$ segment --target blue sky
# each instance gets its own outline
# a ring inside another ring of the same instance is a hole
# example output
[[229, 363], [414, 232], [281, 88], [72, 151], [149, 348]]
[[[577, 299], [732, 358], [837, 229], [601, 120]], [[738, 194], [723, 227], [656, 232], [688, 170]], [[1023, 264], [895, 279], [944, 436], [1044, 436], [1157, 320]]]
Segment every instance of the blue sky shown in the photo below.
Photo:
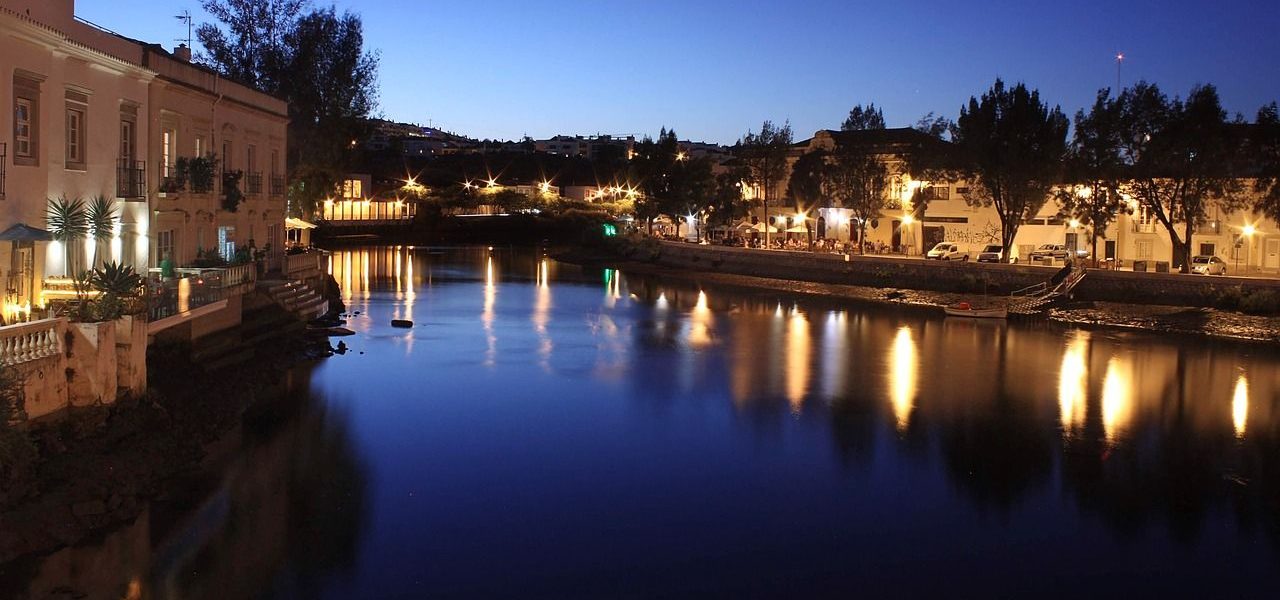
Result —
[[[661, 126], [674, 127], [682, 138], [730, 143], [765, 120], [790, 120], [800, 140], [818, 129], [837, 127], [852, 104], [870, 102], [882, 106], [890, 126], [909, 125], [930, 111], [954, 117], [966, 99], [987, 89], [996, 76], [1028, 83], [1070, 114], [1089, 103], [1098, 88], [1116, 84], [1116, 51], [1126, 54], [1121, 77], [1126, 85], [1142, 77], [1182, 96], [1196, 83], [1216, 83], [1228, 110], [1252, 117], [1260, 105], [1280, 98], [1280, 11], [1274, 0], [1058, 2], [1023, 1], [949, 2], [938, 0], [877, 1], [693, 0], [421, 0], [341, 1], [335, 3], [364, 17], [367, 46], [381, 52], [380, 111], [387, 118], [433, 125], [481, 138], [545, 137], [560, 133], [656, 133]], [[186, 30], [172, 15], [187, 7], [199, 19], [207, 19], [196, 0], [176, 0], [160, 11], [153, 2], [77, 0], [77, 15], [126, 35], [171, 46]]]

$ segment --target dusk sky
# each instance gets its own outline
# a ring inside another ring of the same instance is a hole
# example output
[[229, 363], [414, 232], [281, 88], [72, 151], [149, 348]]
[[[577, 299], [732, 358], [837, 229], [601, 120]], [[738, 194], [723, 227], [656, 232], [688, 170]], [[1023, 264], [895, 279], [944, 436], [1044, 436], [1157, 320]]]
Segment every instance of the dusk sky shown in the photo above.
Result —
[[[1141, 78], [1159, 83], [1167, 92], [1183, 95], [1196, 83], [1216, 83], [1228, 111], [1252, 118], [1260, 105], [1280, 98], [1280, 11], [1273, 0], [1033, 2], [1016, 0], [962, 3], [933, 0], [883, 2], [747, 0], [667, 1], [614, 0], [543, 2], [525, 0], [344, 2], [335, 3], [363, 16], [367, 46], [380, 52], [380, 113], [388, 119], [425, 123], [478, 138], [546, 137], [557, 134], [653, 134], [662, 126], [674, 127], [682, 138], [731, 143], [765, 119], [790, 120], [800, 140], [821, 128], [837, 128], [852, 104], [870, 102], [882, 106], [889, 126], [910, 125], [930, 110], [954, 118], [966, 99], [987, 89], [996, 76], [1028, 83], [1070, 114], [1089, 103], [1098, 88], [1116, 84], [1115, 52], [1126, 55], [1121, 76], [1125, 86]], [[123, 34], [172, 47], [186, 30], [173, 16], [186, 7], [201, 20], [208, 20], [196, 1], [157, 3], [77, 0], [77, 15]]]

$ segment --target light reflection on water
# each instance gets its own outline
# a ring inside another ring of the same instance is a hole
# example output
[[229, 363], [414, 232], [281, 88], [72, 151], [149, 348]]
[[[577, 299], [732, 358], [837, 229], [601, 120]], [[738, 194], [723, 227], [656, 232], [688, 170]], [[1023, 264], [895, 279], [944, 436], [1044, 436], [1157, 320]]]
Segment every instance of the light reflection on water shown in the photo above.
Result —
[[[319, 365], [311, 384], [326, 402], [350, 417], [346, 435], [367, 466], [366, 518], [351, 566], [310, 576], [306, 597], [478, 596], [844, 595], [886, 588], [909, 596], [974, 589], [1059, 594], [1112, 590], [1117, 579], [1140, 582], [1152, 594], [1228, 595], [1233, 588], [1264, 597], [1277, 586], [1280, 539], [1280, 421], [1276, 414], [1280, 357], [1270, 348], [1046, 325], [973, 322], [605, 269], [579, 269], [528, 250], [370, 248], [336, 252], [329, 265], [352, 309], [350, 346], [366, 353], [333, 358]], [[407, 331], [388, 327], [395, 315], [416, 315], [419, 326]], [[324, 527], [305, 507], [287, 518]], [[272, 584], [265, 596], [297, 597]]]

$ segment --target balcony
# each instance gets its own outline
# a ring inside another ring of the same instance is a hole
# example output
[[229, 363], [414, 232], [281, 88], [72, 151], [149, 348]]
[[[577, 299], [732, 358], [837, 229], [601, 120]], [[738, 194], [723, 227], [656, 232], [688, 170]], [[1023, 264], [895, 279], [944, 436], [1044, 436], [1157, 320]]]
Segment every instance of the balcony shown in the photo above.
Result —
[[146, 200], [145, 162], [122, 158], [117, 161], [117, 197], [126, 200]]
[[1132, 229], [1134, 233], [1155, 233], [1156, 227], [1154, 222], [1142, 222], [1135, 219], [1132, 223]]
[[263, 174], [260, 172], [250, 172], [245, 175], [246, 185], [246, 194], [253, 196], [257, 196], [261, 195], [263, 186]]
[[167, 165], [162, 161], [159, 165], [159, 172], [161, 175], [159, 182], [159, 192], [166, 194], [177, 194], [182, 192], [186, 187], [186, 181], [184, 177], [180, 177], [175, 167], [171, 165]]
[[[272, 174], [270, 178], [270, 196], [275, 197], [283, 197], [285, 194], [285, 176]], [[2, 187], [0, 187], [0, 195], [2, 195]]]

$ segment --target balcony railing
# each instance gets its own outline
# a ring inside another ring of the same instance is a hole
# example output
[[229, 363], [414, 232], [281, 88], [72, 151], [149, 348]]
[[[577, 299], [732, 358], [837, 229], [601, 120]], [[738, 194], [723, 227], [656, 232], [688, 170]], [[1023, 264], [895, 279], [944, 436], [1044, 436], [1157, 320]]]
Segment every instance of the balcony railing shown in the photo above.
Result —
[[118, 160], [117, 169], [117, 197], [129, 200], [146, 199], [145, 162], [122, 158]]
[[151, 322], [185, 313], [230, 297], [247, 293], [256, 285], [257, 263], [246, 264], [222, 268], [175, 268], [175, 278], [167, 280], [160, 279], [160, 268], [150, 269], [148, 311]]
[[58, 355], [61, 351], [61, 344], [67, 325], [65, 317], [35, 321], [11, 326], [0, 327], [0, 367], [9, 367]]
[[299, 254], [291, 254], [286, 256], [284, 273], [287, 277], [297, 279], [304, 279], [311, 275], [317, 275], [322, 272], [323, 266], [324, 254], [320, 252], [306, 252]]
[[185, 178], [179, 177], [176, 168], [171, 165], [166, 165], [163, 161], [159, 163], [159, 173], [161, 174], [159, 182], [161, 193], [174, 194], [184, 191], [186, 184]]
[[1133, 232], [1138, 233], [1155, 233], [1155, 222], [1149, 222], [1145, 223], [1135, 220], [1133, 223]]
[[259, 195], [262, 193], [263, 181], [263, 174], [260, 172], [250, 172], [245, 175], [246, 185], [246, 193], [250, 195]]
[[7, 145], [4, 143], [0, 143], [0, 199], [5, 198], [5, 167], [7, 160]]
[[[276, 175], [272, 174], [270, 178], [270, 195], [273, 197], [283, 197], [285, 194], [285, 178], [281, 175]], [[0, 193], [2, 193], [2, 187], [0, 187]]]

